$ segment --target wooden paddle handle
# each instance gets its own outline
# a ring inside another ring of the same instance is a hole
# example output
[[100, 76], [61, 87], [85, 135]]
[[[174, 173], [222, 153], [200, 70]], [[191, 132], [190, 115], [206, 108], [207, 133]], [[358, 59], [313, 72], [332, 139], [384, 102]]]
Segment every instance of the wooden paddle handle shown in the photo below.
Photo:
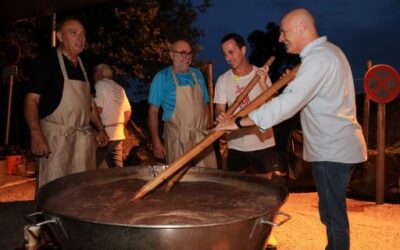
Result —
[[[245, 88], [237, 97], [230, 107], [228, 109], [226, 112], [227, 115], [232, 115], [238, 107], [243, 100], [249, 93], [258, 82], [260, 77], [256, 74], [250, 82]], [[263, 67], [268, 66], [268, 67], [271, 66], [275, 59], [274, 55], [273, 57], [272, 55], [266, 62]]]
[[178, 182], [185, 174], [190, 168], [190, 165], [188, 164], [187, 163], [185, 167], [178, 170], [175, 174], [168, 182], [164, 188], [165, 193], [166, 192], [170, 192], [176, 182]]
[[[253, 78], [246, 86], [243, 91], [239, 94], [235, 100], [225, 113], [228, 115], [232, 115], [239, 106], [240, 104], [243, 100], [249, 93], [259, 81], [260, 76], [256, 74]], [[169, 180], [165, 188], [165, 192], [169, 192], [172, 188], [174, 184], [180, 180], [190, 167], [191, 166], [187, 166]], [[270, 67], [276, 58], [272, 55], [266, 62], [263, 67], [267, 67], [266, 66]]]
[[297, 72], [300, 66], [299, 64], [292, 69], [290, 71], [285, 77], [279, 80], [250, 103], [236, 114], [236, 117], [243, 117], [266, 102], [270, 98], [280, 89], [290, 82], [296, 75]]
[[[226, 133], [226, 131], [219, 131], [213, 130], [210, 134], [193, 147], [193, 148], [180, 158], [174, 162], [165, 170], [144, 185], [135, 193], [133, 198], [129, 201], [135, 201], [139, 199], [144, 196], [155, 188], [161, 183], [170, 177], [176, 172], [182, 168], [187, 163], [197, 155], [203, 150], [210, 145], [216, 140]], [[291, 81], [295, 76], [298, 70], [299, 65], [294, 68], [283, 78], [279, 80], [268, 89], [265, 91], [237, 114], [237, 116], [243, 117], [256, 108], [264, 104], [266, 100], [270, 98], [281, 88]]]

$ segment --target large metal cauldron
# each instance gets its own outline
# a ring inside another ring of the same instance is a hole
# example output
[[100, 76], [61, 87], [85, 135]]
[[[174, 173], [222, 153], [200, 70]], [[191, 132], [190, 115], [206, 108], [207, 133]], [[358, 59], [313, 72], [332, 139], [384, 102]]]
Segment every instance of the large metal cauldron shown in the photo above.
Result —
[[[100, 220], [93, 221], [63, 214], [58, 211], [52, 211], [50, 201], [57, 200], [61, 192], [73, 191], [78, 188], [95, 184], [105, 185], [113, 181], [121, 179], [134, 179], [150, 180], [164, 170], [166, 166], [135, 166], [119, 169], [105, 169], [75, 174], [60, 178], [45, 185], [40, 189], [37, 195], [37, 204], [42, 210], [45, 217], [51, 222], [50, 226], [56, 235], [63, 249], [160, 249], [169, 249], [173, 250], [182, 249], [213, 249], [217, 250], [232, 249], [244, 250], [263, 249], [264, 244], [272, 229], [274, 217], [279, 213], [279, 209], [287, 199], [288, 193], [284, 187], [261, 178], [253, 176], [205, 168], [191, 168], [178, 184], [188, 182], [200, 182], [204, 181], [221, 184], [248, 191], [254, 191], [263, 195], [270, 196], [277, 200], [277, 204], [260, 213], [249, 216], [245, 219], [214, 223], [196, 224], [191, 223], [175, 225], [143, 225], [105, 222]], [[70, 200], [61, 201], [68, 207]], [[277, 225], [283, 224], [288, 218]]]

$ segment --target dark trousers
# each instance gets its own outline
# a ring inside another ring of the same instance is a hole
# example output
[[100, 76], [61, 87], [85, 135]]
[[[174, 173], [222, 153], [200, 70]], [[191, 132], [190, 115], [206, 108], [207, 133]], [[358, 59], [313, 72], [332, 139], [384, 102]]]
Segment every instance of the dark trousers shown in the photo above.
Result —
[[328, 243], [326, 250], [348, 250], [350, 246], [349, 224], [346, 205], [346, 193], [351, 176], [353, 164], [349, 164], [333, 162], [313, 162], [312, 164], [313, 174], [319, 198], [319, 212], [322, 223], [326, 226]]
[[233, 149], [228, 149], [227, 169], [230, 171], [235, 171], [240, 172], [244, 171], [250, 174], [256, 174], [267, 173], [273, 171], [277, 164], [277, 159], [275, 147], [271, 147], [263, 149], [252, 151], [241, 151]]
[[109, 168], [119, 167], [123, 167], [122, 150], [122, 140], [117, 140], [113, 141], [110, 141], [108, 145], [105, 147], [101, 147], [97, 148], [96, 157], [97, 166], [99, 166], [103, 160], [105, 160]]

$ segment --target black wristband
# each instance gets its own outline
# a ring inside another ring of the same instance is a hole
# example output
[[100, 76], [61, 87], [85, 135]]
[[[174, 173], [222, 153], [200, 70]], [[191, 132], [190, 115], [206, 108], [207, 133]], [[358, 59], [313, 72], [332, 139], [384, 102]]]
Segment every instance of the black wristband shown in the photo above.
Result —
[[243, 127], [240, 122], [242, 119], [242, 117], [237, 117], [235, 120], [235, 124], [236, 124], [238, 128], [243, 128]]

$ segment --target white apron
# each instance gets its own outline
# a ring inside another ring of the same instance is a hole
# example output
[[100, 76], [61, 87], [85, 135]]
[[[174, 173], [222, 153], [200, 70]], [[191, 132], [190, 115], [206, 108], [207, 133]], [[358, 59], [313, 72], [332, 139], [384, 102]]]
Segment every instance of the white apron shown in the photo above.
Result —
[[[207, 127], [208, 122], [207, 107], [202, 95], [200, 86], [194, 72], [191, 73], [194, 83], [192, 86], [180, 86], [177, 78], [174, 72], [172, 72], [174, 81], [176, 88], [176, 100], [174, 112], [170, 120], [164, 123], [164, 131], [165, 143], [167, 150], [167, 164], [173, 163], [191, 149], [208, 134]], [[192, 161], [193, 165], [203, 167], [217, 168], [217, 163], [215, 153], [212, 145], [205, 149], [197, 156]]]
[[91, 113], [91, 98], [90, 87], [86, 72], [79, 57], [79, 65], [84, 73], [86, 82], [78, 80], [69, 80], [66, 70], [63, 57], [60, 50], [58, 48], [57, 55], [64, 79], [64, 84], [61, 102], [54, 112], [44, 118], [40, 121], [43, 132], [48, 142], [51, 153], [47, 159], [43, 157], [39, 159], [38, 180], [37, 184], [39, 188], [48, 182], [66, 175], [87, 170], [96, 169], [95, 153], [96, 151], [95, 136], [95, 132], [89, 125]]

